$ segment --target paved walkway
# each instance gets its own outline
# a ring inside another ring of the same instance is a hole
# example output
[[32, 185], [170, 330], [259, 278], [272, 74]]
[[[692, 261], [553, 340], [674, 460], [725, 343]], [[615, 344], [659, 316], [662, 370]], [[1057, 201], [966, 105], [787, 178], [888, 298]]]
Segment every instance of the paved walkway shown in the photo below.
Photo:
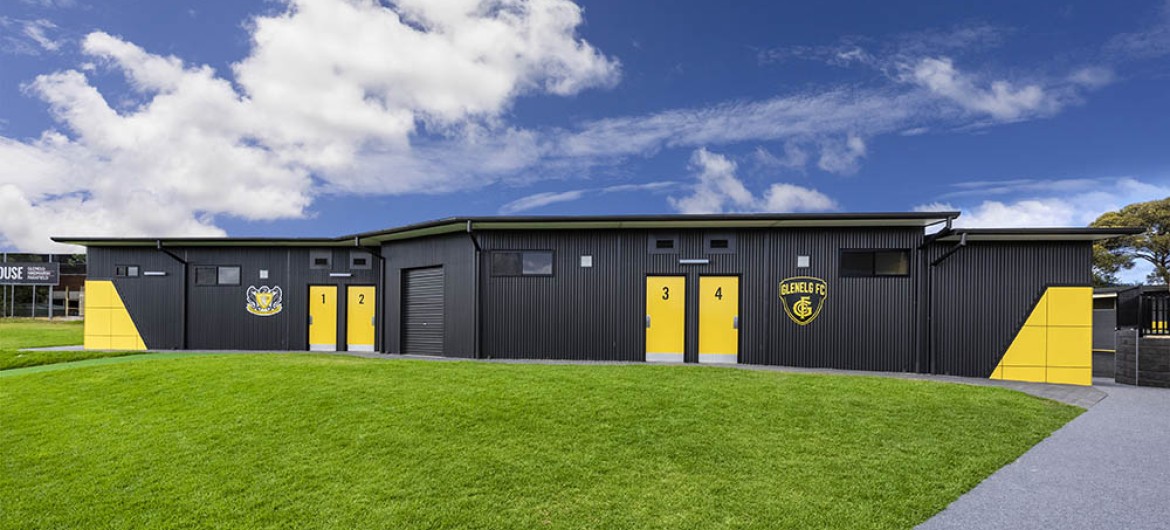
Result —
[[945, 510], [919, 527], [925, 530], [954, 529], [1059, 529], [1065, 530], [1112, 528], [1137, 529], [1170, 529], [1170, 390], [1117, 385], [1106, 379], [1096, 379], [1095, 383], [1108, 397], [954, 502]]

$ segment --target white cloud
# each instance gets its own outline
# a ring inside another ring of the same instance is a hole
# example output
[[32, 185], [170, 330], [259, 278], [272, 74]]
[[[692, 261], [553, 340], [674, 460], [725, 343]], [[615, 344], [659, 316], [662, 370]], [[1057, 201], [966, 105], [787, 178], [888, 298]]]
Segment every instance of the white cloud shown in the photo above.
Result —
[[1170, 54], [1170, 0], [1162, 2], [1152, 20], [1148, 26], [1138, 31], [1119, 34], [1112, 38], [1106, 46], [1106, 51], [1116, 56], [1127, 59], [1154, 59]]
[[803, 169], [808, 162], [809, 156], [806, 150], [802, 148], [795, 141], [789, 141], [784, 143], [784, 153], [782, 157], [774, 155], [768, 150], [762, 147], [757, 147], [753, 153], [753, 157], [756, 163], [765, 168]]
[[585, 196], [586, 190], [572, 190], [563, 192], [546, 192], [529, 195], [508, 203], [500, 208], [500, 212], [506, 214], [515, 213], [538, 208], [557, 203], [575, 201]]
[[663, 190], [675, 186], [676, 182], [663, 181], [640, 184], [627, 184], [615, 185], [599, 188], [578, 189], [559, 192], [544, 192], [525, 196], [505, 204], [498, 210], [503, 214], [513, 214], [540, 208], [554, 204], [575, 201], [588, 196], [595, 196], [605, 194]]
[[668, 201], [677, 212], [693, 214], [704, 214], [730, 212], [805, 212], [834, 210], [839, 207], [831, 198], [816, 190], [784, 183], [775, 183], [759, 198], [746, 188], [736, 175], [737, 164], [725, 156], [701, 148], [693, 152], [689, 166], [697, 181], [691, 188], [690, 196], [670, 197]]
[[985, 88], [978, 86], [973, 78], [963, 74], [956, 69], [951, 58], [923, 58], [911, 69], [908, 75], [914, 82], [970, 111], [987, 114], [999, 121], [1013, 121], [1031, 115], [1051, 115], [1061, 109], [1062, 102], [1039, 85], [1033, 84], [1017, 86], [1010, 82], [1002, 80], [993, 81]]
[[826, 143], [822, 149], [818, 163], [818, 167], [825, 171], [841, 174], [851, 174], [857, 171], [859, 164], [859, 159], [866, 155], [866, 143], [859, 137], [855, 135], [850, 135], [842, 142]]
[[977, 199], [970, 206], [948, 202], [937, 202], [916, 206], [915, 211], [961, 210], [962, 214], [954, 223], [959, 227], [1049, 227], [1086, 226], [1105, 212], [1117, 210], [1128, 204], [1170, 197], [1170, 185], [1149, 183], [1129, 177], [1110, 179], [1067, 179], [1047, 181], [1027, 180], [1014, 181], [969, 183], [968, 191], [958, 197], [976, 197], [979, 189], [988, 190], [987, 195], [1015, 194], [1011, 200]]
[[[113, 107], [81, 70], [68, 70], [40, 76], [26, 88], [44, 100], [69, 135], [47, 130], [38, 140], [22, 141], [0, 137], [0, 243], [31, 251], [64, 250], [48, 241], [48, 235], [223, 235], [213, 222], [220, 214], [251, 220], [302, 217], [315, 195], [324, 191], [422, 192], [458, 188], [452, 169], [472, 168], [463, 182], [533, 164], [535, 148], [533, 133], [501, 127], [500, 117], [520, 94], [570, 95], [589, 88], [613, 86], [619, 76], [619, 64], [575, 35], [582, 20], [580, 8], [566, 0], [494, 1], [489, 2], [401, 0], [387, 6], [375, 0], [289, 0], [286, 11], [252, 21], [252, 52], [232, 67], [232, 81], [206, 66], [188, 65], [178, 58], [156, 55], [118, 37], [101, 32], [90, 33], [81, 44], [84, 54], [122, 73], [137, 93], [137, 105]], [[453, 162], [452, 151], [471, 154], [473, 160]]]
[[62, 42], [51, 39], [46, 35], [46, 31], [58, 28], [55, 24], [50, 21], [42, 19], [23, 22], [22, 33], [37, 44], [46, 51], [55, 52], [59, 50]]

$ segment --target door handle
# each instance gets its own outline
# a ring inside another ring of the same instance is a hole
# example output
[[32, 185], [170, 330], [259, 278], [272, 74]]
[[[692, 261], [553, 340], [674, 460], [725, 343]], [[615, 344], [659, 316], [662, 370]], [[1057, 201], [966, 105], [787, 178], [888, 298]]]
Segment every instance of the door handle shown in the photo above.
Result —
[[313, 325], [313, 317], [311, 314], [309, 317], [309, 324], [310, 326]]
[[373, 316], [371, 318], [371, 326], [376, 326], [376, 318], [377, 317]]
[[645, 327], [650, 329], [651, 325], [651, 317], [650, 315], [646, 315], [645, 320]]
[[739, 316], [734, 316], [733, 319], [733, 329], [739, 329]]

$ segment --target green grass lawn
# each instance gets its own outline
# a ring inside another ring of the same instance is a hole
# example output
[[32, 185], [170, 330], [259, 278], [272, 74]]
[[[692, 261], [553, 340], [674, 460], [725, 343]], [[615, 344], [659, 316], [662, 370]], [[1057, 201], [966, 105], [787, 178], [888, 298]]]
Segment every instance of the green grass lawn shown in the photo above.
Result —
[[1002, 389], [890, 379], [782, 373], [713, 368], [628, 365], [535, 365], [377, 360], [305, 354], [223, 355], [133, 360], [117, 364], [12, 375], [0, 380], [0, 528], [624, 528], [909, 528], [921, 522], [1080, 413], [1079, 409]]
[[18, 349], [58, 346], [80, 345], [83, 341], [83, 321], [16, 319], [0, 319], [0, 370], [30, 366], [58, 363], [86, 359], [130, 355], [138, 352], [68, 351], [38, 352], [22, 352]]

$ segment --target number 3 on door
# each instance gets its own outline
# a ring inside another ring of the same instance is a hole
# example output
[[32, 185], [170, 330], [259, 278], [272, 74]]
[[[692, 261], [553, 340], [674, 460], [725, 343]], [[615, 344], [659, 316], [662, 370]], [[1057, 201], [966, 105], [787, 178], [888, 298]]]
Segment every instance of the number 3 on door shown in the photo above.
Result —
[[683, 362], [685, 332], [685, 278], [670, 276], [649, 276], [646, 280], [646, 319], [645, 324], [646, 360], [653, 362]]

